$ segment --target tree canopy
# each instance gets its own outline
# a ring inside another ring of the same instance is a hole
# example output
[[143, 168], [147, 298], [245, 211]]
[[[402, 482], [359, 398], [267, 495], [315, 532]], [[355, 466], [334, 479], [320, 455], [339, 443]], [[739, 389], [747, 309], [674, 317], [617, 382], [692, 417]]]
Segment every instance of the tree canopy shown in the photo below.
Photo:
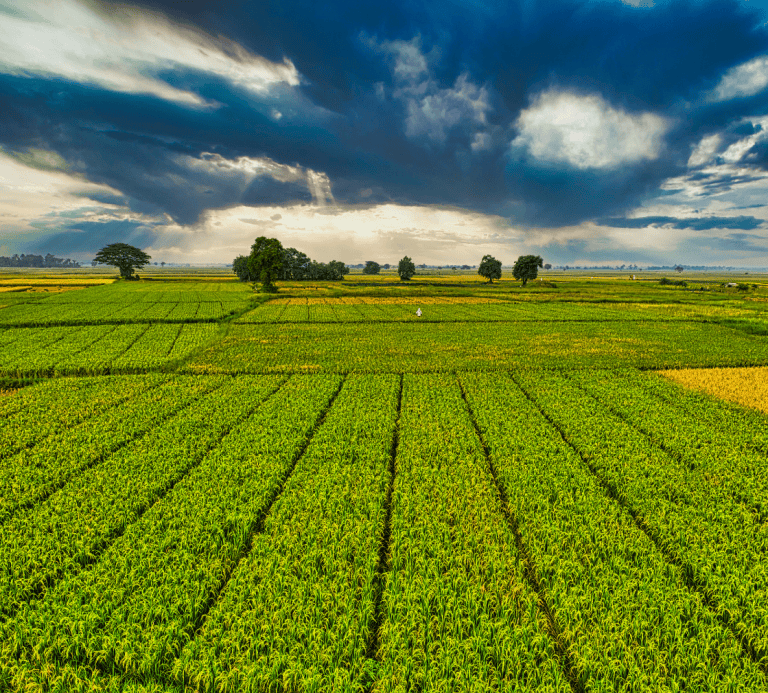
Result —
[[490, 284], [495, 279], [501, 279], [501, 262], [490, 255], [484, 255], [478, 268], [478, 274], [488, 279]]
[[410, 280], [415, 273], [416, 270], [415, 265], [410, 257], [406, 256], [399, 261], [398, 268], [398, 273], [401, 280], [405, 281]]
[[255, 238], [247, 263], [249, 275], [253, 281], [261, 281], [263, 292], [273, 292], [277, 291], [274, 281], [278, 278], [283, 268], [285, 251], [282, 245], [278, 239], [262, 237]]
[[513, 275], [516, 280], [522, 280], [522, 285], [525, 286], [529, 280], [535, 280], [538, 275], [538, 268], [543, 267], [543, 261], [540, 256], [527, 255], [518, 257], [513, 268]]
[[365, 274], [373, 275], [374, 274], [379, 274], [380, 270], [380, 266], [379, 263], [372, 261], [367, 261], [362, 271], [364, 275]]
[[140, 249], [125, 243], [114, 243], [106, 246], [97, 252], [93, 262], [114, 266], [119, 269], [121, 277], [125, 279], [137, 279], [138, 275], [134, 275], [134, 270], [142, 267], [150, 262], [151, 257]]
[[[349, 268], [341, 261], [332, 260], [328, 263], [323, 263], [312, 260], [304, 253], [294, 248], [285, 248], [281, 246], [282, 252], [282, 265], [273, 278], [279, 280], [325, 280], [336, 281], [343, 280], [344, 276], [349, 273]], [[260, 281], [260, 269], [257, 275], [255, 266], [250, 261], [251, 256], [241, 256], [234, 259], [232, 267], [234, 272], [240, 280], [253, 282]]]

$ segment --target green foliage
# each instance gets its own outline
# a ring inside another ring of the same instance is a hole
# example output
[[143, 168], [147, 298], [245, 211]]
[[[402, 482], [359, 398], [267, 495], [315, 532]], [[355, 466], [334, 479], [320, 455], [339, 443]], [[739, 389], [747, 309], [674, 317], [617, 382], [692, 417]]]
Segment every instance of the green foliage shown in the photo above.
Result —
[[490, 255], [485, 255], [482, 259], [478, 268], [478, 274], [488, 279], [489, 283], [493, 283], [493, 279], [500, 279], [502, 272], [501, 270], [502, 266], [501, 262]]
[[[510, 378], [497, 374], [466, 373], [460, 377], [469, 404], [483, 434], [503, 492], [513, 503], [518, 529], [543, 585], [550, 610], [555, 614], [585, 691], [602, 686], [610, 690], [666, 690], [672, 681], [685, 681], [687, 686], [705, 690], [711, 677], [743, 681], [760, 688], [760, 669], [742, 656], [740, 644], [686, 585], [626, 510], [609, 496], [576, 451], [531, 400]], [[674, 419], [679, 413], [677, 406], [667, 404], [650, 408]], [[636, 388], [621, 387], [623, 403], [639, 397]], [[577, 372], [583, 384], [594, 381], [594, 371]], [[684, 656], [670, 657], [669, 652], [685, 652]], [[622, 661], [620, 673], [611, 663]], [[613, 383], [615, 370], [605, 379]]]
[[[376, 597], [381, 532], [385, 522], [390, 455], [395, 427], [399, 378], [393, 375], [349, 377], [265, 521], [264, 531], [254, 537], [252, 549], [227, 587], [226, 593], [206, 617], [204, 628], [182, 653], [175, 668], [178, 679], [196, 680], [206, 690], [226, 676], [235, 690], [271, 690], [286, 680], [274, 669], [274, 661], [283, 662], [290, 670], [291, 690], [364, 690], [362, 677], [366, 669], [372, 616]], [[254, 623], [269, 623], [269, 628], [254, 628]], [[296, 448], [301, 442], [289, 440]]]
[[415, 264], [410, 257], [406, 256], [399, 261], [398, 268], [398, 274], [401, 280], [406, 281], [411, 279], [411, 278], [416, 272]]
[[524, 578], [524, 569], [516, 551], [514, 532], [506, 521], [487, 461], [454, 375], [409, 375], [404, 376], [393, 499], [389, 570], [382, 600], [383, 621], [377, 691], [400, 691], [405, 680], [417, 690], [491, 691], [514, 690], [519, 682], [525, 682], [524, 691], [564, 692], [571, 690], [555, 663], [554, 643], [544, 632], [544, 621], [537, 612], [537, 595]]
[[379, 263], [372, 261], [367, 261], [362, 271], [363, 274], [372, 275], [379, 274], [380, 270], [380, 266]]
[[540, 256], [527, 255], [518, 257], [513, 268], [513, 277], [517, 280], [521, 280], [524, 287], [529, 280], [535, 280], [538, 275], [538, 268], [543, 267], [543, 260]]
[[247, 282], [257, 281], [257, 277], [253, 276], [250, 269], [248, 256], [240, 255], [233, 262], [233, 271], [237, 276], [240, 281]]
[[659, 280], [659, 284], [663, 286], [680, 286], [684, 288], [688, 286], [688, 282], [685, 280], [671, 280], [667, 277], [663, 277]]
[[[615, 370], [598, 375], [573, 372], [569, 377], [551, 372], [520, 372], [515, 378], [595, 473], [645, 529], [671, 564], [679, 564], [689, 586], [706, 595], [713, 610], [761, 660], [768, 656], [768, 632], [764, 627], [768, 606], [765, 584], [763, 541], [755, 536], [755, 513], [762, 514], [767, 506], [765, 456], [753, 455], [742, 463], [737, 460], [749, 446], [748, 431], [725, 447], [712, 440], [712, 434], [693, 417], [684, 417], [675, 406], [627, 385]], [[664, 426], [663, 441], [653, 441]], [[689, 429], [681, 440], [676, 430]]]
[[272, 293], [278, 291], [274, 281], [279, 277], [284, 265], [284, 249], [278, 239], [262, 237], [257, 238], [252, 245], [247, 266], [251, 277], [257, 277], [261, 283], [263, 292]]
[[134, 270], [142, 267], [150, 262], [151, 257], [140, 249], [125, 243], [113, 243], [99, 250], [94, 258], [93, 262], [114, 266], [119, 269], [121, 277], [125, 279], [138, 279], [138, 276], [134, 276]]

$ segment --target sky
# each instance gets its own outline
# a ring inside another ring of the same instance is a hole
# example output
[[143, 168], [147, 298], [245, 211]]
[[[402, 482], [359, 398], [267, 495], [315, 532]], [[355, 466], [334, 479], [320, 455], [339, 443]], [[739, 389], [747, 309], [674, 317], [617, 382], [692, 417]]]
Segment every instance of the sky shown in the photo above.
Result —
[[487, 253], [510, 265], [519, 255], [536, 254], [552, 265], [691, 265], [768, 267], [768, 0], [389, 0], [382, 2], [291, 0], [151, 0], [126, 4], [99, 0], [0, 0], [0, 255], [46, 252], [88, 263], [102, 246], [119, 241], [142, 248], [156, 261], [198, 264], [231, 262], [261, 236], [274, 237], [320, 261], [395, 263], [406, 254], [418, 264], [476, 264]]

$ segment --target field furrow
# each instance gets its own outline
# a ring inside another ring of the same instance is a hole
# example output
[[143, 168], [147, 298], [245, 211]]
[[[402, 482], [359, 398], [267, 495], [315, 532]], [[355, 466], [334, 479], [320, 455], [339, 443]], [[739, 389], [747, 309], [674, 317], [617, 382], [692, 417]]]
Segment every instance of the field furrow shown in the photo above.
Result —
[[200, 386], [202, 397], [157, 428], [152, 436], [142, 438], [70, 482], [39, 505], [15, 515], [3, 525], [0, 541], [0, 607], [5, 615], [14, 612], [61, 577], [95, 561], [107, 546], [203, 459], [208, 450], [216, 446], [224, 435], [259, 406], [261, 398], [274, 388], [272, 380], [242, 378], [223, 382], [217, 390], [203, 395], [212, 386], [208, 379], [201, 379]]
[[235, 571], [219, 603], [211, 610], [197, 638], [186, 647], [174, 669], [175, 676], [206, 690], [227, 687], [234, 689], [344, 691], [363, 690], [370, 674], [366, 657], [374, 615], [379, 549], [384, 530], [391, 449], [397, 413], [399, 382], [398, 376], [362, 376], [349, 378], [266, 518], [263, 531], [256, 535], [249, 555]]
[[765, 691], [766, 679], [762, 671], [744, 654], [738, 641], [713, 615], [699, 594], [689, 591], [680, 568], [668, 563], [648, 536], [639, 529], [628, 511], [608, 496], [581, 459], [512, 380], [483, 374], [467, 374], [460, 377], [469, 404], [488, 447], [496, 475], [549, 606], [573, 664], [578, 684], [586, 691], [680, 690], [689, 687], [695, 690]]
[[[144, 679], [160, 671], [166, 674], [173, 659], [194, 635], [209, 607], [214, 604], [233, 569], [249, 550], [252, 537], [319, 418], [340, 387], [338, 376], [297, 377], [283, 386], [244, 422], [228, 434], [184, 480], [126, 531], [95, 564], [69, 578], [65, 577], [33, 607], [24, 610], [2, 628], [7, 637], [1, 646], [3, 665], [16, 685], [55, 680], [62, 663], [92, 665], [104, 671], [118, 670]], [[280, 384], [274, 376], [250, 381], [255, 396]]]
[[529, 587], [482, 448], [454, 376], [404, 376], [404, 381], [393, 494], [390, 558], [382, 601], [382, 617], [374, 691], [499, 691], [516, 689], [530, 691], [570, 691], [569, 686], [538, 607], [536, 593]]
[[[714, 493], [727, 495], [756, 513], [758, 522], [768, 521], [768, 459], [765, 454], [751, 448], [753, 427], [743, 428], [737, 433], [731, 425], [723, 429], [717, 425], [713, 410], [717, 407], [713, 402], [707, 412], [700, 410], [694, 414], [681, 407], [674, 406], [634, 385], [643, 376], [629, 372], [593, 371], [589, 373], [576, 371], [568, 375], [571, 379], [681, 462], [699, 482], [710, 484]], [[721, 405], [720, 409], [730, 409]]]
[[98, 412], [79, 425], [57, 431], [32, 448], [0, 460], [0, 523], [20, 508], [30, 506], [46, 497], [80, 472], [102, 461], [121, 447], [152, 431], [207, 390], [217, 386], [221, 382], [213, 378], [209, 383], [187, 376], [163, 376], [156, 374], [145, 376], [114, 376], [98, 381], [108, 394], [111, 387], [125, 394], [125, 400], [110, 407], [97, 407], [103, 400], [99, 397], [93, 397]]
[[[27, 388], [2, 402], [0, 425], [0, 465], [4, 465], [7, 459], [18, 450], [29, 447], [50, 436], [61, 433], [114, 406], [118, 405], [132, 395], [132, 391], [124, 389], [123, 380], [96, 378], [65, 378], [41, 383]], [[133, 392], [137, 393], [157, 382], [157, 378], [147, 377], [132, 381], [136, 388]]]
[[768, 563], [764, 560], [768, 547], [768, 528], [755, 523], [754, 515], [707, 483], [697, 474], [655, 445], [643, 434], [612, 413], [594, 398], [564, 376], [553, 373], [519, 371], [513, 376], [557, 427], [606, 486], [633, 514], [669, 559], [681, 567], [690, 587], [701, 590], [723, 622], [728, 624], [758, 660], [768, 664]]

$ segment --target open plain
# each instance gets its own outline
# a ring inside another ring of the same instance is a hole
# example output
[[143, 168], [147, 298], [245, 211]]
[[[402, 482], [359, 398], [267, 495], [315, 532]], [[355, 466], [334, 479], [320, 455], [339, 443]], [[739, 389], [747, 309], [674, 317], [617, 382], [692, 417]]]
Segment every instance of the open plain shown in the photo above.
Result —
[[506, 276], [491, 285], [472, 275], [436, 273], [401, 283], [395, 275], [351, 275], [341, 282], [282, 282], [270, 297], [222, 272], [150, 270], [136, 283], [93, 272], [3, 274], [0, 283], [0, 691], [188, 691], [767, 691], [768, 678], [768, 419], [761, 409], [768, 386], [768, 287], [765, 277], [686, 276], [687, 286], [663, 285], [650, 272], [641, 278], [548, 272], [524, 288]]

